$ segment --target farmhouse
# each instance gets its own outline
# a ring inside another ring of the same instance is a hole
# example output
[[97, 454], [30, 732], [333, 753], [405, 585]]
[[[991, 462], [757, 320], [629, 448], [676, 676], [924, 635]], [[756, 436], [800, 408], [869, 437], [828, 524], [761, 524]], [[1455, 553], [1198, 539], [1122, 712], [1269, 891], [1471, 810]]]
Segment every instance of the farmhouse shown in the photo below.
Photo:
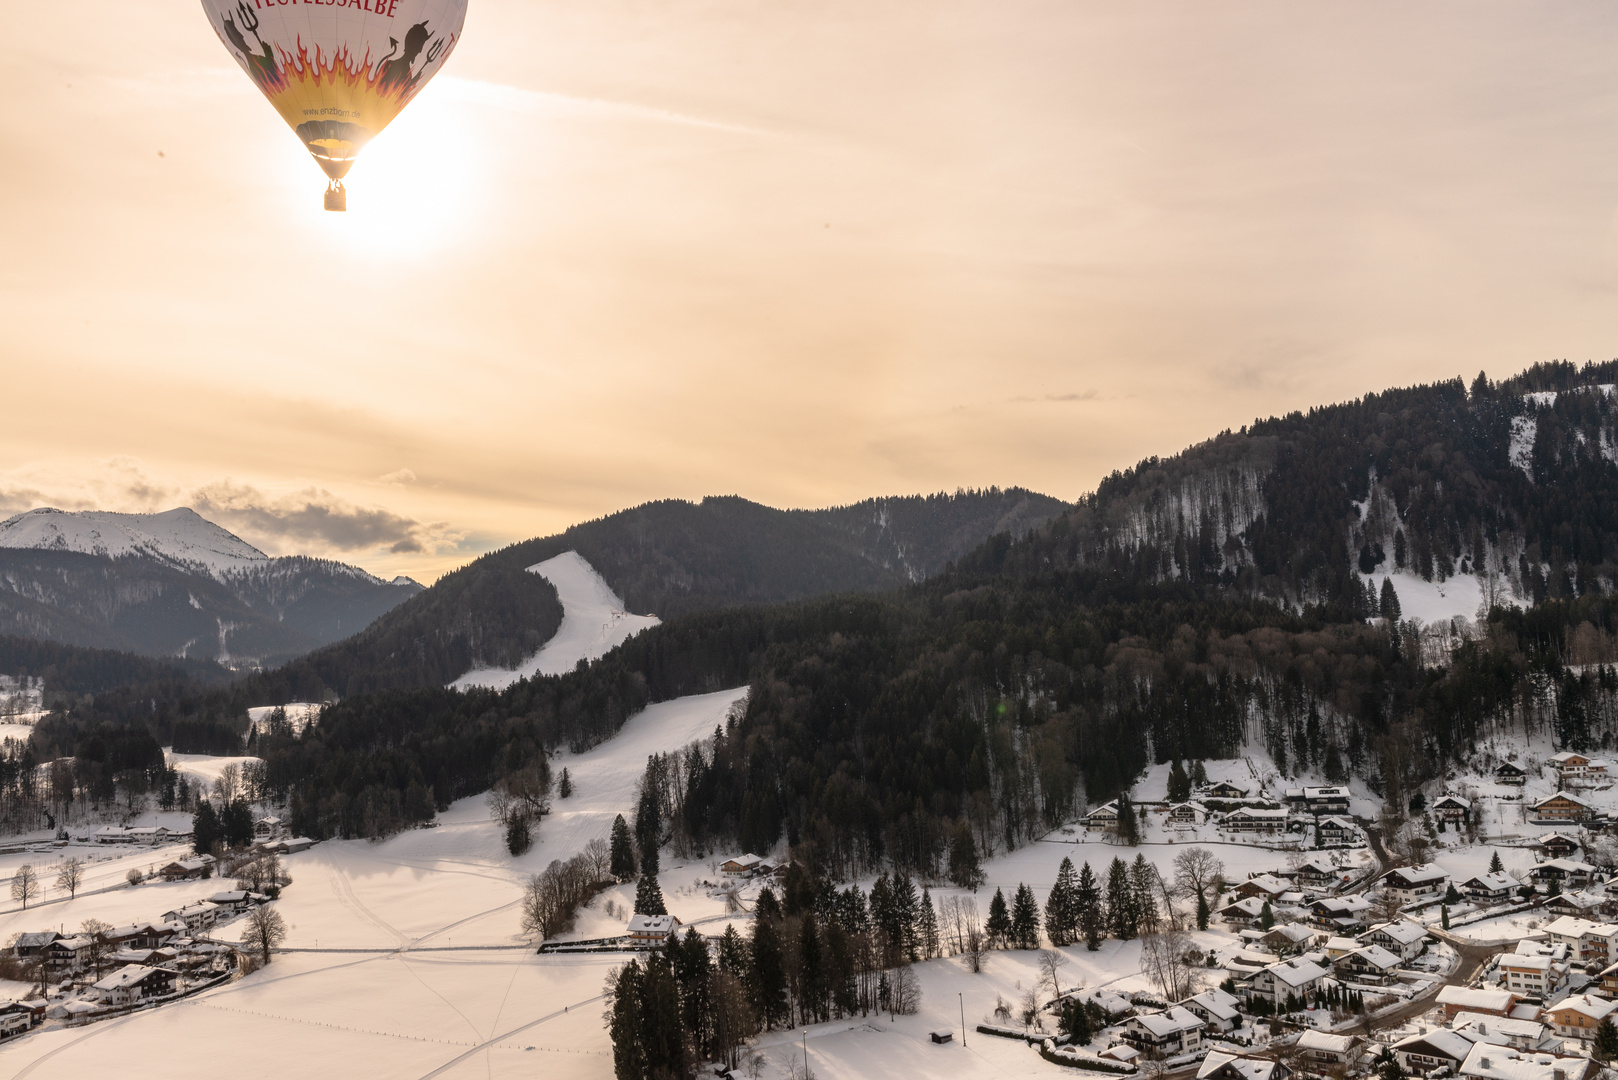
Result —
[[1497, 783], [1513, 786], [1523, 786], [1526, 781], [1526, 772], [1518, 766], [1509, 762], [1503, 762], [1493, 771]]
[[[1463, 1012], [1456, 1016], [1451, 1026], [1455, 1030], [1464, 1034], [1475, 1043], [1487, 1041], [1519, 1049], [1536, 1050], [1545, 1045], [1546, 1035], [1545, 1025], [1533, 1020], [1505, 1018]], [[1552, 1045], [1559, 1049], [1562, 1044], [1554, 1039]]]
[[1580, 844], [1573, 838], [1561, 833], [1551, 832], [1538, 838], [1534, 845], [1536, 851], [1542, 858], [1571, 858], [1580, 850]]
[[169, 994], [173, 989], [175, 973], [164, 969], [132, 964], [122, 968], [92, 985], [90, 992], [96, 1000], [110, 1007], [115, 1007], [132, 1004]]
[[1419, 956], [1426, 949], [1427, 929], [1409, 920], [1401, 919], [1378, 926], [1360, 935], [1360, 942], [1381, 946], [1396, 955], [1401, 961], [1406, 962]]
[[1176, 1006], [1161, 1012], [1139, 1014], [1125, 1021], [1119, 1037], [1145, 1054], [1155, 1057], [1170, 1057], [1196, 1050], [1201, 1044], [1203, 1019], [1187, 1008]]
[[1567, 965], [1545, 955], [1527, 955], [1505, 954], [1500, 957], [1499, 966], [1504, 984], [1508, 990], [1524, 998], [1534, 998], [1542, 1001], [1559, 989], [1567, 974]]
[[28, 932], [20, 934], [13, 945], [13, 955], [19, 958], [31, 958], [41, 955], [49, 945], [63, 936], [57, 932]]
[[192, 879], [200, 879], [211, 875], [215, 861], [212, 855], [203, 855], [172, 862], [161, 868], [160, 872], [164, 879], [171, 882]]
[[1451, 795], [1446, 795], [1433, 802], [1433, 814], [1438, 820], [1448, 823], [1454, 824], [1465, 823], [1469, 818], [1472, 804], [1466, 799]]
[[58, 937], [43, 949], [42, 954], [46, 970], [56, 973], [75, 973], [84, 969], [88, 962], [90, 953], [95, 943], [93, 939], [85, 934], [71, 937]]
[[1285, 830], [1288, 814], [1285, 809], [1261, 809], [1243, 806], [1236, 809], [1227, 814], [1220, 824], [1223, 829], [1236, 832], [1280, 832]]
[[1534, 804], [1531, 808], [1535, 820], [1552, 822], [1561, 821], [1587, 821], [1595, 815], [1595, 807], [1562, 789], [1548, 798]]
[[1204, 823], [1207, 818], [1207, 809], [1199, 802], [1185, 802], [1170, 807], [1166, 814], [1165, 819], [1167, 825], [1179, 827], [1193, 827]]
[[1570, 915], [1598, 922], [1603, 915], [1614, 910], [1618, 903], [1611, 894], [1591, 889], [1587, 890], [1567, 892], [1548, 898], [1544, 905], [1546, 910], [1556, 915]]
[[176, 923], [185, 925], [186, 932], [194, 936], [204, 930], [212, 927], [218, 919], [219, 909], [210, 901], [201, 901], [162, 913], [161, 919], [166, 923]]
[[747, 878], [753, 876], [764, 863], [764, 859], [760, 856], [749, 853], [726, 860], [720, 867], [720, 872], [729, 878]]
[[1220, 918], [1233, 928], [1247, 927], [1257, 924], [1261, 917], [1264, 904], [1262, 898], [1250, 897], [1231, 904], [1221, 909], [1218, 914]]
[[675, 933], [681, 924], [677, 917], [670, 915], [652, 915], [634, 914], [628, 923], [627, 932], [632, 945], [657, 947], [665, 944]]
[[1085, 816], [1085, 823], [1087, 827], [1094, 828], [1110, 829], [1116, 827], [1118, 820], [1118, 809], [1116, 801], [1110, 801], [1089, 811]]
[[1211, 784], [1203, 792], [1204, 798], [1219, 800], [1233, 800], [1246, 798], [1248, 794], [1248, 789], [1240, 787], [1227, 780]]
[[1348, 788], [1344, 787], [1312, 787], [1303, 789], [1302, 808], [1308, 813], [1315, 815], [1347, 815], [1350, 809]]
[[1548, 765], [1557, 772], [1559, 786], [1566, 788], [1586, 788], [1595, 786], [1607, 780], [1607, 763], [1575, 752], [1567, 751], [1551, 756]]
[[1278, 957], [1289, 957], [1303, 952], [1313, 945], [1319, 933], [1299, 923], [1278, 924], [1258, 939], [1261, 946]]
[[1490, 904], [1508, 902], [1519, 888], [1518, 882], [1507, 874], [1501, 872], [1481, 875], [1469, 879], [1460, 886], [1459, 891], [1468, 899], [1475, 903]]
[[1385, 895], [1392, 896], [1403, 905], [1431, 899], [1443, 894], [1447, 881], [1447, 876], [1442, 869], [1432, 864], [1392, 869], [1380, 879], [1379, 886]]

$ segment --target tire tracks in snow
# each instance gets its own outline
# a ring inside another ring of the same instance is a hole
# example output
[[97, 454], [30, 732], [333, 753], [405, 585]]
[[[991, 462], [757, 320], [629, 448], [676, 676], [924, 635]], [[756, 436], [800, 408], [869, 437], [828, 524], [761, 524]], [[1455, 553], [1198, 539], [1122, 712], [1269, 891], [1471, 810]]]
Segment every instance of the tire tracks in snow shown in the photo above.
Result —
[[517, 1034], [561, 1016], [567, 1015], [572, 1011], [589, 1004], [605, 1000], [607, 994], [603, 993], [567, 1006], [562, 1010], [556, 1011], [514, 1028], [502, 1034], [495, 1036], [440, 1065], [422, 1076], [419, 1080], [432, 1080], [473, 1057], [480, 1052], [487, 1050]]

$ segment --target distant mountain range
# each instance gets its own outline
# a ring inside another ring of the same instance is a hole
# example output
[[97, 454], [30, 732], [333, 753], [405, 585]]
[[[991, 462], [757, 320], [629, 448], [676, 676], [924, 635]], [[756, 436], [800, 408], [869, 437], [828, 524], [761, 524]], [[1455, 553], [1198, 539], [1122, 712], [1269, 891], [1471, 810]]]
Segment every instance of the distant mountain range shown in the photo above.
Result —
[[0, 522], [0, 632], [62, 643], [145, 654], [269, 666], [354, 634], [423, 588], [406, 577], [387, 581], [344, 563], [298, 556], [273, 558], [186, 507], [157, 514], [75, 513], [42, 507]]
[[872, 499], [840, 508], [787, 512], [734, 496], [652, 502], [482, 556], [383, 616], [357, 636], [303, 657], [273, 677], [274, 694], [288, 699], [396, 688], [446, 685], [475, 667], [515, 667], [538, 650], [559, 628], [563, 612], [552, 584], [526, 569], [568, 551], [577, 551], [624, 601], [628, 611], [664, 619], [724, 607], [782, 602], [828, 594], [879, 592], [929, 577], [994, 535], [1021, 536], [1069, 508], [1060, 500], [1018, 488], [988, 489], [947, 494]]

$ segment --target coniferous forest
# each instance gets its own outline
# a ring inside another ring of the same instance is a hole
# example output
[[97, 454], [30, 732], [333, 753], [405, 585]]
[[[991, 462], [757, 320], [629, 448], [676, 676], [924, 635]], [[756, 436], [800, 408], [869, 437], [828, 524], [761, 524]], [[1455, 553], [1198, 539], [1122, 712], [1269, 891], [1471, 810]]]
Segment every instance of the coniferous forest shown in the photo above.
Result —
[[[248, 733], [245, 706], [304, 696], [303, 668], [222, 689], [193, 678], [82, 694], [40, 725], [28, 751], [39, 761], [69, 753], [96, 733], [132, 729], [195, 747], [232, 740], [264, 758], [267, 790], [289, 803], [297, 830], [315, 836], [383, 835], [530, 768], [555, 748], [596, 745], [648, 702], [743, 684], [752, 688], [743, 715], [713, 737], [680, 752], [680, 830], [694, 843], [764, 850], [783, 840], [808, 867], [835, 880], [882, 869], [933, 878], [946, 873], [955, 839], [967, 835], [980, 859], [1025, 843], [1083, 807], [1121, 792], [1148, 762], [1231, 756], [1245, 740], [1261, 741], [1284, 770], [1362, 776], [1393, 805], [1490, 732], [1550, 731], [1560, 746], [1611, 745], [1618, 632], [1618, 468], [1609, 457], [1618, 368], [1545, 365], [1507, 382], [1437, 383], [1273, 419], [1111, 477], [1073, 509], [1021, 537], [999, 533], [920, 582], [898, 588], [693, 611], [639, 636], [595, 663], [498, 692], [420, 688], [346, 694], [300, 735], [284, 727]], [[1495, 604], [1473, 628], [1416, 626], [1380, 579], [1396, 570], [1422, 578], [1476, 573]]]

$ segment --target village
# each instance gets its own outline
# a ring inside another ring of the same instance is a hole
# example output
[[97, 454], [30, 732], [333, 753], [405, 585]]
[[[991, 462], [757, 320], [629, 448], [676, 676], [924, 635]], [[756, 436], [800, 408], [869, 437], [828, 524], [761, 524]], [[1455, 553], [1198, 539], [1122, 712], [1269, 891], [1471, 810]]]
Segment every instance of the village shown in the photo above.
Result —
[[[243, 955], [243, 942], [222, 940], [212, 931], [251, 916], [253, 910], [272, 903], [291, 881], [281, 862], [282, 856], [309, 849], [313, 841], [287, 836], [278, 816], [265, 815], [255, 819], [252, 844], [216, 855], [188, 850], [192, 836], [182, 828], [110, 825], [28, 850], [58, 855], [58, 862], [37, 869], [29, 862], [13, 876], [13, 898], [19, 894], [19, 881], [32, 880], [41, 897], [48, 879], [73, 898], [98, 851], [130, 855], [145, 851], [173, 857], [145, 872], [131, 867], [122, 878], [124, 889], [139, 889], [149, 883], [200, 883], [234, 878], [235, 887], [216, 890], [119, 926], [91, 917], [77, 926], [14, 933], [0, 958], [0, 972], [11, 982], [28, 984], [28, 994], [0, 1004], [0, 1041], [44, 1027], [76, 1027], [189, 997], [254, 968], [256, 958]], [[155, 900], [164, 892], [147, 890]], [[80, 856], [88, 847], [90, 860]]]

